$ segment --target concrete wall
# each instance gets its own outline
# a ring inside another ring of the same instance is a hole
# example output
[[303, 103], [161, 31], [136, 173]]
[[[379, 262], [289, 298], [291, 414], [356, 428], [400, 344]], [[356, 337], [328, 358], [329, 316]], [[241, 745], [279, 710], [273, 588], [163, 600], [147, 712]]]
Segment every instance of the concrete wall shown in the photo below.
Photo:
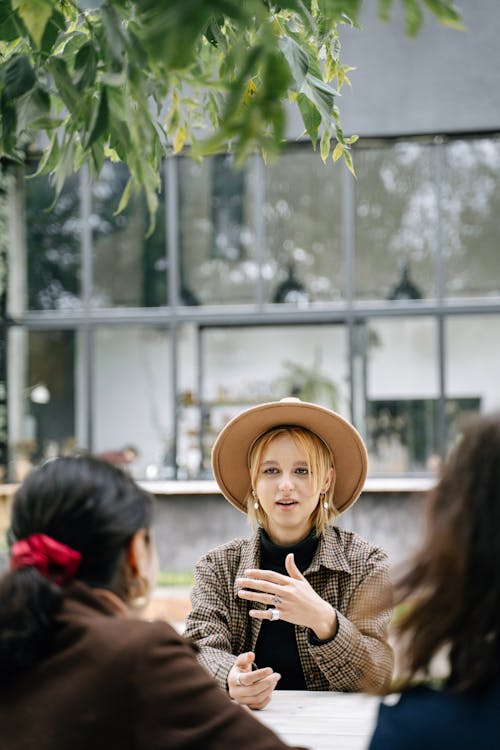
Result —
[[[389, 24], [382, 24], [377, 18], [377, 1], [363, 3], [360, 30], [341, 26], [342, 62], [357, 67], [349, 75], [353, 87], [344, 86], [338, 103], [345, 132], [368, 136], [388, 136], [409, 134], [479, 132], [500, 129], [500, 88], [498, 84], [498, 71], [500, 67], [500, 46], [497, 41], [500, 24], [500, 3], [496, 0], [463, 0], [458, 3], [466, 26], [465, 32], [458, 32], [439, 24], [426, 10], [423, 28], [414, 40], [404, 34], [404, 15], [401, 2], [395, 2]], [[290, 135], [300, 134], [299, 118], [294, 115], [290, 123]]]
[[[201, 495], [162, 495], [157, 498], [155, 521], [155, 533], [162, 570], [173, 572], [191, 572], [200, 556], [214, 547], [237, 537], [248, 537], [252, 532], [245, 515], [237, 510], [218, 494]], [[341, 516], [338, 522], [342, 527], [356, 532], [386, 549], [393, 565], [399, 564], [417, 544], [421, 534], [421, 519], [422, 495], [405, 492], [365, 492], [353, 507]], [[8, 526], [11, 495], [11, 491], [0, 494], [0, 570], [7, 568], [5, 533]]]
[[[235, 509], [219, 495], [176, 496], [158, 497], [155, 528], [161, 568], [170, 571], [191, 571], [199, 557], [209, 550], [236, 537], [246, 537], [252, 534], [245, 515]], [[393, 565], [399, 564], [417, 544], [420, 537], [422, 496], [405, 493], [364, 493], [355, 505], [339, 518], [339, 525], [354, 531], [384, 547], [388, 553]]]

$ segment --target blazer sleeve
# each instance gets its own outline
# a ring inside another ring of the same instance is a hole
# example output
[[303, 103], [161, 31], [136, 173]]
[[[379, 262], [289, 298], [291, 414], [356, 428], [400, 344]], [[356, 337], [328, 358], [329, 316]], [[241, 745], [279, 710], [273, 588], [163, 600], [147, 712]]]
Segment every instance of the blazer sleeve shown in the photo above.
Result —
[[336, 610], [338, 621], [338, 629], [335, 637], [326, 643], [318, 642], [309, 636], [310, 653], [329, 683], [331, 690], [342, 691], [380, 692], [386, 689], [390, 683], [393, 669], [393, 651], [388, 642], [388, 627], [392, 612], [390, 604], [391, 594], [391, 586], [387, 554], [379, 548], [373, 548], [367, 559], [363, 574], [357, 585], [347, 598], [342, 611]]
[[232, 634], [237, 626], [232, 615], [227, 586], [227, 570], [223, 572], [215, 557], [206, 554], [195, 566], [195, 581], [191, 594], [192, 608], [186, 620], [185, 637], [195, 642], [199, 650], [198, 659], [216, 681], [220, 687], [227, 690], [227, 676], [237, 657], [233, 652], [233, 641]]
[[273, 732], [258, 721], [250, 712], [231, 701], [197, 662], [194, 647], [164, 623], [152, 623], [147, 639], [142, 638], [136, 649], [129, 677], [129, 703], [124, 708], [124, 717], [131, 716], [131, 739], [130, 748], [156, 750], [233, 750], [283, 750], [289, 746], [282, 742]]

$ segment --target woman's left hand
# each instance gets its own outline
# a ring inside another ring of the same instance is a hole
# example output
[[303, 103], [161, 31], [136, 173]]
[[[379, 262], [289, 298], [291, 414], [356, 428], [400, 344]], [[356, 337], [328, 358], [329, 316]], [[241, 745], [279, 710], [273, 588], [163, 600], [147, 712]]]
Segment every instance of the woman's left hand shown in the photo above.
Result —
[[319, 640], [328, 640], [335, 635], [337, 628], [337, 617], [334, 608], [318, 595], [296, 566], [293, 553], [289, 553], [284, 561], [289, 577], [273, 571], [256, 569], [245, 570], [245, 578], [239, 578], [235, 581], [239, 587], [238, 596], [249, 601], [259, 602], [266, 605], [270, 605], [272, 609], [255, 609], [249, 610], [249, 615], [257, 619], [272, 619], [272, 612], [274, 608], [278, 610], [280, 619], [297, 625], [309, 627]]

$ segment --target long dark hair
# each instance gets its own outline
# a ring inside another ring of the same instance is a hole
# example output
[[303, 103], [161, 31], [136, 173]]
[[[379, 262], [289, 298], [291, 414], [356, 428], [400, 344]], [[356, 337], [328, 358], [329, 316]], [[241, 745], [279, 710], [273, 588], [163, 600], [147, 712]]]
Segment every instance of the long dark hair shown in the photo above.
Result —
[[[10, 544], [36, 534], [44, 534], [81, 553], [82, 559], [75, 578], [89, 585], [111, 588], [128, 542], [137, 530], [150, 528], [152, 520], [152, 498], [121, 470], [92, 456], [55, 458], [29, 474], [15, 494], [8, 537]], [[0, 578], [0, 674], [10, 674], [30, 666], [41, 658], [49, 647], [54, 620], [62, 601], [62, 587], [42, 575], [33, 567], [23, 567], [7, 573]]]
[[401, 603], [403, 613], [396, 625], [403, 647], [402, 657], [403, 675], [406, 683], [422, 672], [428, 674], [432, 659], [443, 649], [449, 649], [449, 686], [458, 691], [485, 687], [500, 669], [500, 412], [489, 416], [477, 417], [467, 425], [461, 439], [444, 466], [440, 480], [428, 498], [424, 543], [409, 568], [396, 584], [396, 602]]

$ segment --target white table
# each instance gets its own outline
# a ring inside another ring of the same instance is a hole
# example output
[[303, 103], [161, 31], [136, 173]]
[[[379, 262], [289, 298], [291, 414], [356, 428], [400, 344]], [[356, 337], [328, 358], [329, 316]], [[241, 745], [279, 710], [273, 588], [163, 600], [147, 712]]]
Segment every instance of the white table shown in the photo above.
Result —
[[317, 691], [275, 691], [270, 704], [263, 710], [254, 712], [254, 716], [270, 728], [288, 744], [318, 750], [366, 750], [376, 721], [379, 699], [371, 696]]

